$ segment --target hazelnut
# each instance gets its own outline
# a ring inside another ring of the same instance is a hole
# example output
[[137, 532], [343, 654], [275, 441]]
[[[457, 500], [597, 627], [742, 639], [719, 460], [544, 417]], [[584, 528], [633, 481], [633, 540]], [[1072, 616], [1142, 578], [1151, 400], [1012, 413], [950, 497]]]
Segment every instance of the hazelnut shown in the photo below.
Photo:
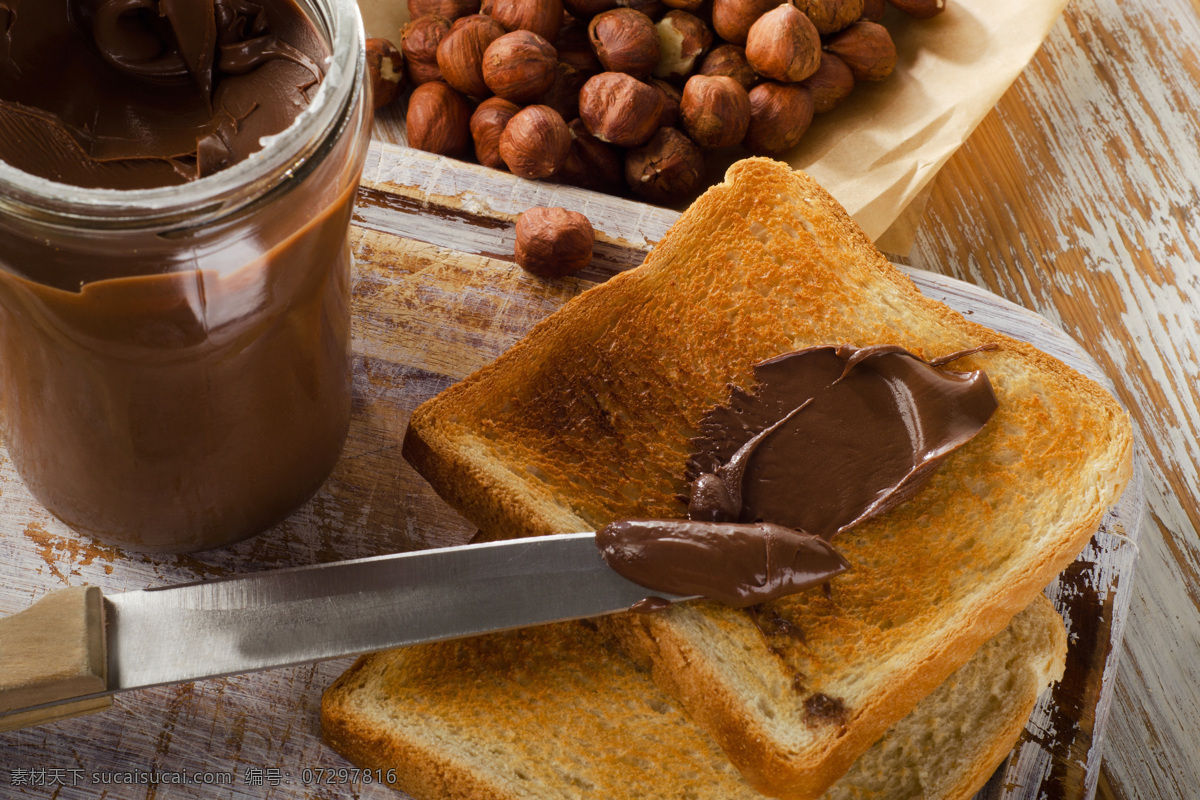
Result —
[[658, 126], [664, 110], [664, 95], [657, 89], [625, 73], [605, 72], [590, 78], [582, 87], [579, 98], [580, 116], [589, 132], [601, 141], [625, 147], [639, 146], [648, 140]]
[[817, 71], [799, 84], [811, 91], [815, 113], [824, 113], [831, 110], [841, 103], [852, 91], [855, 84], [854, 77], [849, 68], [840, 58], [828, 51], [824, 51]]
[[446, 84], [439, 81], [425, 83], [417, 87], [410, 96], [406, 119], [406, 127], [409, 144], [416, 149], [447, 156], [459, 157], [467, 153], [471, 144], [469, 122], [471, 114], [470, 105], [464, 97]]
[[651, 79], [650, 83], [664, 95], [664, 110], [659, 122], [659, 127], [677, 127], [679, 123], [680, 109], [682, 94], [680, 90], [668, 82], [658, 79]]
[[748, 90], [758, 81], [759, 77], [746, 59], [744, 48], [734, 44], [724, 44], [715, 48], [705, 57], [700, 66], [698, 72], [703, 75], [722, 75], [733, 78]]
[[578, 20], [586, 20], [600, 13], [617, 7], [617, 0], [562, 0], [566, 11]]
[[798, 85], [767, 82], [755, 87], [749, 91], [750, 108], [750, 123], [743, 143], [753, 154], [774, 156], [784, 153], [797, 145], [812, 122], [814, 110], [814, 102], [810, 91]]
[[573, 274], [585, 268], [591, 261], [595, 236], [594, 229], [585, 215], [561, 208], [532, 208], [519, 215], [515, 228], [515, 262], [526, 270], [542, 277], [555, 278]]
[[589, 24], [588, 32], [591, 43], [600, 61], [607, 71], [627, 73], [638, 78], [646, 78], [659, 62], [659, 36], [654, 24], [649, 17], [639, 11], [627, 8], [618, 8], [596, 15]]
[[592, 47], [588, 34], [586, 25], [575, 22], [563, 27], [560, 31], [558, 38], [553, 42], [558, 55], [559, 62], [569, 64], [588, 77], [604, 70]]
[[377, 109], [384, 107], [395, 100], [404, 81], [403, 60], [401, 52], [388, 40], [381, 38], [371, 38], [366, 41], [366, 61], [372, 89], [373, 107]]
[[750, 27], [763, 15], [777, 6], [781, 0], [713, 0], [712, 13], [712, 25], [717, 35], [726, 41], [740, 45], [745, 45]]
[[945, 10], [945, 0], [887, 0], [895, 7], [906, 14], [915, 18], [924, 19], [930, 18], [939, 14]]
[[678, 9], [693, 12], [699, 9], [703, 4], [705, 0], [662, 0], [663, 4], [669, 8], [674, 9]]
[[881, 21], [886, 10], [886, 4], [885, 0], [864, 0], [861, 19], [865, 20], [878, 22]]
[[422, 16], [431, 14], [443, 17], [450, 21], [479, 12], [480, 8], [480, 0], [408, 0], [407, 6], [410, 18], [414, 20]]
[[507, 166], [499, 154], [499, 144], [501, 136], [507, 124], [521, 109], [516, 104], [500, 97], [491, 97], [481, 103], [471, 116], [469, 125], [477, 159], [479, 163], [492, 168], [504, 170]]
[[623, 188], [623, 160], [617, 149], [598, 140], [589, 133], [581, 119], [575, 119], [568, 126], [572, 140], [570, 152], [562, 167], [554, 176], [554, 181], [587, 189], [615, 194]]
[[750, 119], [750, 102], [746, 90], [733, 79], [723, 76], [710, 76], [694, 75], [686, 83], [683, 92], [680, 112], [684, 127], [689, 136], [701, 147], [711, 149], [739, 144], [745, 136]]
[[746, 45], [746, 57], [751, 66], [764, 77], [784, 82], [799, 82], [812, 74], [819, 68], [821, 45], [819, 33], [809, 18], [790, 4], [780, 6], [764, 15], [751, 26]]
[[705, 164], [702, 150], [680, 131], [674, 128], [666, 127], [659, 129], [646, 144], [627, 152], [625, 163], [625, 178], [629, 186], [638, 196], [655, 203], [670, 204], [683, 200], [694, 194], [701, 185]]
[[502, 35], [491, 43], [484, 52], [482, 64], [482, 77], [487, 87], [498, 96], [522, 104], [534, 101], [549, 90], [556, 77], [557, 53], [548, 41], [534, 33], [523, 29]]
[[897, 57], [896, 48], [887, 29], [878, 23], [867, 21], [859, 21], [832, 37], [825, 47], [844, 61], [857, 81], [880, 81], [890, 75], [894, 68]]
[[697, 59], [705, 52], [712, 43], [713, 38], [712, 33], [706, 24], [696, 16], [685, 11], [671, 10], [656, 24], [660, 48], [660, 58], [652, 73], [659, 78], [683, 80], [693, 72]]
[[859, 19], [862, 15], [864, 5], [863, 0], [792, 0], [795, 6], [806, 15], [822, 35], [830, 34], [843, 29]]
[[573, 119], [578, 117], [579, 107], [579, 93], [588, 76], [568, 64], [559, 62], [556, 66], [554, 78], [550, 88], [536, 101], [540, 104], [548, 106], [559, 112], [564, 119]]
[[561, 0], [492, 0], [489, 10], [491, 15], [509, 31], [520, 29], [532, 31], [548, 41], [553, 41], [562, 26], [563, 20], [563, 8]]
[[490, 44], [505, 34], [504, 27], [487, 15], [476, 14], [461, 18], [454, 22], [450, 30], [437, 48], [437, 62], [443, 78], [449, 85], [466, 95], [480, 98], [489, 96], [491, 92], [483, 78], [483, 55]]
[[500, 156], [514, 174], [524, 178], [536, 179], [549, 177], [561, 167], [569, 154], [571, 139], [566, 123], [556, 111], [544, 105], [533, 105], [522, 110], [513, 116], [503, 130], [498, 147]]
[[410, 82], [417, 86], [429, 81], [440, 80], [442, 76], [436, 60], [436, 54], [439, 44], [450, 30], [451, 21], [443, 17], [428, 15], [414, 20], [403, 28], [401, 34], [401, 47]]

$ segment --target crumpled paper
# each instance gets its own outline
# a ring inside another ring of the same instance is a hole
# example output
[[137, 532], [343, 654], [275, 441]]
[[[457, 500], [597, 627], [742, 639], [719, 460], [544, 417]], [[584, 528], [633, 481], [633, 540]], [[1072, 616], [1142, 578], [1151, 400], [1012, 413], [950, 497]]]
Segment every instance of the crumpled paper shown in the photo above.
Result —
[[[898, 60], [895, 72], [880, 84], [858, 84], [853, 94], [834, 111], [817, 117], [801, 144], [784, 159], [809, 173], [839, 201], [872, 239], [877, 239], [896, 223], [915, 200], [923, 204], [922, 192], [950, 156], [963, 143], [1029, 63], [1069, 0], [947, 0], [947, 10], [935, 18], [916, 21], [890, 8], [884, 22], [897, 44]], [[368, 35], [398, 40], [400, 27], [409, 20], [405, 0], [358, 0]]]

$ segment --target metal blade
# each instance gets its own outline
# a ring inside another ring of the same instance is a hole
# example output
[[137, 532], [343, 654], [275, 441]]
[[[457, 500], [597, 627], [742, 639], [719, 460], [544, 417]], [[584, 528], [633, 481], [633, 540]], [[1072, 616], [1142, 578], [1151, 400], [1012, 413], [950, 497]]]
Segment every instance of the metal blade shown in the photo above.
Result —
[[623, 578], [604, 564], [590, 532], [446, 548], [247, 575], [106, 596], [104, 600], [108, 641], [109, 691], [119, 691], [279, 667], [382, 649], [627, 610], [634, 603], [651, 594], [670, 600], [684, 599], [650, 591]]

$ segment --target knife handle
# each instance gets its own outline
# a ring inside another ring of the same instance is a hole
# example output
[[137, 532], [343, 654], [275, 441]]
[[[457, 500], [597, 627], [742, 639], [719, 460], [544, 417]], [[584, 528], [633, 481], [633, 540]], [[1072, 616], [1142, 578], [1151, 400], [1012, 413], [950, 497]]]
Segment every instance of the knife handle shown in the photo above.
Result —
[[107, 691], [107, 676], [102, 597], [98, 586], [83, 586], [63, 589], [49, 593], [25, 610], [0, 619], [0, 732], [56, 721], [105, 709], [111, 706], [111, 696], [85, 697]]

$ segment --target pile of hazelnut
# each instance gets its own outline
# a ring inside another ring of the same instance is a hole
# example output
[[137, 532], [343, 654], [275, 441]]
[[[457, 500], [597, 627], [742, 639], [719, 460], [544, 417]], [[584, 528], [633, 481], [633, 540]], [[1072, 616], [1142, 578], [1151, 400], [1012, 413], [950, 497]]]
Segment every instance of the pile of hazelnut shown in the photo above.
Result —
[[400, 50], [412, 90], [406, 116], [408, 140], [414, 148], [457, 158], [475, 157], [479, 163], [527, 178], [549, 180], [615, 194], [631, 193], [650, 202], [669, 204], [690, 198], [702, 187], [705, 152], [739, 145], [755, 155], [780, 155], [797, 145], [815, 114], [830, 111], [849, 95], [858, 81], [881, 81], [895, 68], [896, 48], [881, 20], [887, 3], [916, 18], [931, 17], [943, 11], [945, 0], [705, 0], [407, 0], [412, 20], [401, 32]]

